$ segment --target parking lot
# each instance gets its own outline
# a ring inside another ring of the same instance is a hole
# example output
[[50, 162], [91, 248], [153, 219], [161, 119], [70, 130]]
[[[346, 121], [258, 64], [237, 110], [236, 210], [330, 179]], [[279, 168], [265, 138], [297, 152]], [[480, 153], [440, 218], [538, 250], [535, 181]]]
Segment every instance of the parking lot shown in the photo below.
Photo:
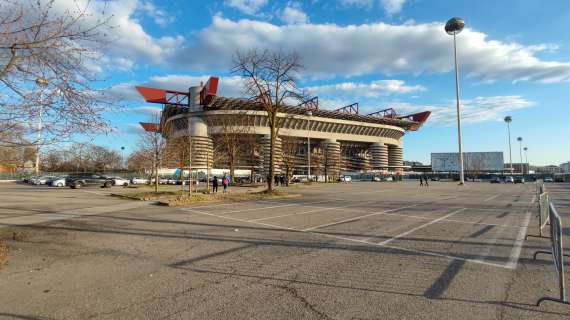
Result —
[[[164, 208], [141, 202], [122, 201], [106, 196], [108, 191], [47, 189], [0, 185], [0, 233], [10, 246], [10, 263], [1, 270], [0, 316], [29, 319], [125, 318], [206, 319], [457, 319], [567, 319], [570, 313], [567, 306], [550, 303], [535, 307], [536, 300], [545, 295], [556, 295], [558, 290], [551, 261], [547, 256], [533, 262], [531, 253], [549, 246], [548, 240], [524, 237], [537, 232], [535, 184], [530, 183], [517, 185], [473, 183], [460, 187], [451, 182], [432, 182], [429, 187], [421, 187], [415, 183], [384, 183], [354, 182], [325, 185], [321, 184], [288, 189], [303, 196], [297, 199], [199, 205], [185, 208]], [[570, 220], [570, 185], [549, 183], [548, 187], [563, 219]], [[565, 228], [565, 242], [570, 241], [570, 232]]]

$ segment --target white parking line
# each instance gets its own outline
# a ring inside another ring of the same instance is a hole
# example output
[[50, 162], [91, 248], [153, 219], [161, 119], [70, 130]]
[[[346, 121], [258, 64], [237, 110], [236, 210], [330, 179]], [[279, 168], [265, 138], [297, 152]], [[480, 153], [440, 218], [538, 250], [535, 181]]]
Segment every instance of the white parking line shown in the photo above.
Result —
[[[286, 204], [279, 205], [253, 208], [245, 209], [229, 211], [220, 212], [217, 214], [224, 215], [246, 212], [262, 210], [268, 209], [272, 209], [285, 207], [298, 206], [302, 206], [305, 204], [301, 203], [288, 203]], [[192, 212], [197, 210], [193, 209], [197, 207], [188, 207], [190, 208], [185, 208], [181, 210]], [[322, 200], [324, 201], [308, 202], [309, 203], [316, 204], [325, 202], [329, 202], [332, 200]], [[207, 206], [202, 206], [205, 207]]]
[[196, 213], [214, 217], [236, 221], [244, 223], [249, 223], [268, 227], [279, 230], [284, 230], [305, 233], [325, 237], [343, 240], [351, 242], [360, 243], [374, 246], [378, 246], [401, 251], [430, 256], [445, 258], [453, 260], [458, 260], [475, 263], [483, 265], [501, 268], [512, 269], [514, 268], [500, 264], [483, 261], [481, 260], [465, 258], [457, 256], [442, 254], [435, 252], [425, 251], [405, 248], [401, 247], [385, 245], [363, 241], [364, 240], [354, 239], [346, 237], [322, 233], [308, 231], [287, 227], [261, 222], [248, 221], [243, 219], [225, 216], [220, 216], [204, 212], [196, 211]]
[[528, 223], [529, 225], [531, 215], [531, 211], [529, 210], [526, 215], [523, 221], [523, 227], [519, 231], [512, 249], [507, 266], [511, 269], [516, 269], [517, 264], [519, 259], [525, 237], [527, 233]]
[[411, 205], [398, 208], [394, 209], [386, 210], [381, 212], [377, 212], [360, 216], [343, 220], [335, 222], [319, 225], [304, 229], [301, 231], [307, 231], [314, 230], [319, 228], [331, 226], [344, 223], [349, 222], [355, 221], [360, 219], [372, 216], [385, 214], [387, 213], [396, 211], [404, 209], [418, 206], [423, 204], [413, 204], [415, 205]]
[[456, 210], [442, 217], [438, 218], [426, 223], [414, 228], [386, 240], [379, 243], [377, 244], [382, 246], [386, 245], [391, 242], [407, 235], [419, 230], [433, 224], [446, 219], [462, 211], [466, 210], [466, 208], [461, 208], [463, 209]]
[[490, 197], [483, 200], [483, 202], [487, 202], [496, 198], [502, 195], [503, 194], [497, 194], [495, 195], [494, 195]]
[[[247, 221], [261, 221], [268, 220], [285, 217], [298, 215], [309, 214], [323, 211], [328, 210], [342, 210], [347, 208], [361, 205], [374, 202], [377, 200], [372, 200], [374, 201], [368, 201], [355, 204], [353, 204], [337, 207], [316, 207], [317, 209], [299, 212], [297, 213], [293, 213], [276, 216], [267, 217], [249, 220]], [[310, 207], [312, 206], [308, 206], [306, 207]]]

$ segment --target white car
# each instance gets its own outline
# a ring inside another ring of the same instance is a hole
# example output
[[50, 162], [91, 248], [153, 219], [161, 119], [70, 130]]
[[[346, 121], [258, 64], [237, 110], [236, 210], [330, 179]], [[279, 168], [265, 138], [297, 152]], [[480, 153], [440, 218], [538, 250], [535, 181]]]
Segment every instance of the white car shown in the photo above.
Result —
[[514, 181], [515, 182], [513, 177], [511, 176], [507, 176], [505, 179], [505, 183], [513, 183], [514, 185]]
[[140, 178], [136, 177], [134, 178], [132, 178], [131, 181], [132, 184], [147, 184], [149, 183], [149, 179], [144, 178]]
[[65, 187], [66, 185], [66, 176], [59, 176], [61, 177], [57, 177], [52, 180], [51, 179], [50, 186], [55, 187]]
[[107, 179], [112, 180], [113, 184], [113, 185], [118, 186], [128, 186], [130, 182], [129, 181], [129, 180], [124, 178], [118, 177], [110, 177]]
[[352, 180], [350, 176], [341, 176], [340, 179], [341, 182], [351, 182]]

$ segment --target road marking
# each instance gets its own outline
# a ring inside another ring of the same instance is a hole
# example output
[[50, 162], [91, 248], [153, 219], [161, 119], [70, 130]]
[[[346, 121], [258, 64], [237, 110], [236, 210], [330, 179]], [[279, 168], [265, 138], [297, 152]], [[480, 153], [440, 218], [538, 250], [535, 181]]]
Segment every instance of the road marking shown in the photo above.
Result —
[[515, 241], [510, 255], [509, 260], [507, 267], [511, 269], [516, 269], [517, 264], [519, 259], [525, 237], [527, 233], [528, 225], [530, 221], [531, 211], [529, 210], [526, 215], [523, 221], [523, 227], [520, 229]]
[[301, 231], [307, 231], [314, 230], [319, 228], [331, 226], [344, 223], [349, 222], [355, 221], [360, 219], [376, 215], [380, 215], [404, 209], [418, 206], [423, 204], [413, 204], [415, 205], [411, 205], [394, 209], [386, 210], [381, 212], [377, 212], [352, 218], [347, 219], [335, 222], [319, 225], [304, 229]]
[[407, 235], [426, 227], [445, 219], [446, 219], [458, 213], [467, 209], [468, 208], [463, 208], [454, 211], [446, 215], [436, 219], [409, 230], [377, 244], [382, 246], [386, 245], [391, 242]]
[[418, 254], [437, 257], [445, 258], [453, 260], [459, 260], [483, 265], [506, 269], [512, 269], [510, 267], [500, 264], [483, 261], [481, 260], [465, 258], [457, 256], [443, 254], [435, 252], [418, 250], [394, 246], [384, 245], [368, 242], [361, 240], [340, 236], [323, 233], [307, 231], [298, 229], [260, 222], [249, 221], [233, 217], [221, 216], [205, 212], [195, 210], [196, 213], [214, 217], [221, 219], [226, 219], [245, 223], [249, 223], [268, 227], [280, 230], [284, 230], [310, 234], [325, 237], [343, 240], [351, 242], [360, 243], [376, 246]]
[[[303, 206], [303, 204], [301, 203], [287, 203], [289, 204], [285, 204], [272, 206], [253, 208], [237, 210], [221, 212], [218, 214], [225, 215], [244, 212], [255, 211], [268, 209], [272, 209], [284, 207], [297, 206]], [[330, 202], [332, 200], [326, 200], [314, 202], [310, 202], [310, 203], [315, 204], [326, 202]], [[190, 208], [185, 208], [181, 210], [188, 211], [197, 211], [192, 207], [188, 207]], [[202, 206], [205, 207], [207, 206]]]
[[[291, 216], [298, 215], [309, 214], [323, 211], [328, 210], [342, 210], [346, 208], [357, 206], [369, 203], [376, 202], [376, 200], [372, 200], [374, 201], [368, 201], [355, 204], [353, 204], [337, 207], [316, 207], [317, 209], [306, 211], [295, 213], [281, 215], [277, 216], [267, 217], [249, 220], [247, 221], [261, 221]], [[308, 206], [306, 207], [310, 207], [312, 206]]]
[[487, 202], [496, 198], [502, 195], [503, 194], [497, 194], [495, 195], [494, 195], [490, 197], [483, 200], [483, 202]]

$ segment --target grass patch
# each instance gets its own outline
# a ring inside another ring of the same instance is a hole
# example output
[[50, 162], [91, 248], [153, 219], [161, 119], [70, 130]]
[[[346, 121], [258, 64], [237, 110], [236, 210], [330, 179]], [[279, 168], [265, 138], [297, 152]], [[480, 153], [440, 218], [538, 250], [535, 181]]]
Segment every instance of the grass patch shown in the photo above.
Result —
[[[150, 191], [131, 192], [119, 193], [112, 193], [111, 196], [117, 197], [125, 199], [146, 201], [153, 200], [168, 198], [176, 196], [183, 196], [188, 194], [188, 190], [162, 191], [159, 190], [158, 192]], [[203, 193], [209, 192], [205, 189], [198, 189], [198, 196]], [[193, 190], [193, 196], [197, 194], [194, 194], [195, 190]]]
[[8, 248], [4, 241], [0, 239], [0, 268], [7, 263], [8, 259]]
[[279, 191], [268, 192], [265, 190], [260, 192], [244, 193], [231, 193], [201, 194], [193, 195], [190, 197], [186, 194], [177, 196], [173, 198], [164, 200], [159, 202], [159, 205], [173, 207], [190, 205], [200, 203], [232, 202], [236, 202], [254, 200], [281, 199], [294, 198], [302, 197], [300, 194], [287, 193]]

